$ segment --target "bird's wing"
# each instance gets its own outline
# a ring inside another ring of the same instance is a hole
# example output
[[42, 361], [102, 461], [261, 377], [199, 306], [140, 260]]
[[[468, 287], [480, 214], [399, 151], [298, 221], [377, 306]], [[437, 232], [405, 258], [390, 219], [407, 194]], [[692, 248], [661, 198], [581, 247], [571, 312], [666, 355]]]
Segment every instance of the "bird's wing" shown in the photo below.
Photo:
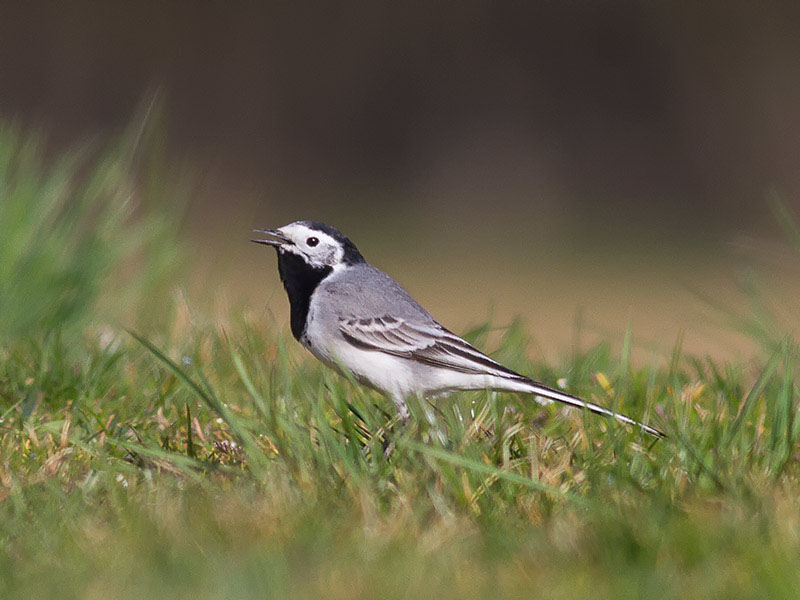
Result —
[[415, 322], [385, 315], [381, 317], [364, 319], [344, 318], [339, 320], [339, 328], [342, 334], [349, 343], [361, 349], [381, 352], [407, 358], [425, 364], [464, 373], [490, 375], [511, 379], [528, 379], [523, 376], [503, 366], [479, 351], [462, 339], [434, 321], [426, 322]]
[[462, 339], [434, 321], [417, 322], [386, 316], [366, 319], [348, 318], [339, 319], [339, 329], [347, 341], [354, 346], [365, 350], [376, 351], [407, 358], [424, 364], [469, 374], [491, 375], [523, 383], [527, 386], [524, 391], [537, 397], [559, 402], [605, 416], [614, 418], [624, 423], [639, 427], [649, 434], [661, 438], [666, 437], [661, 431], [598, 405], [544, 385], [505, 367], [479, 351]]

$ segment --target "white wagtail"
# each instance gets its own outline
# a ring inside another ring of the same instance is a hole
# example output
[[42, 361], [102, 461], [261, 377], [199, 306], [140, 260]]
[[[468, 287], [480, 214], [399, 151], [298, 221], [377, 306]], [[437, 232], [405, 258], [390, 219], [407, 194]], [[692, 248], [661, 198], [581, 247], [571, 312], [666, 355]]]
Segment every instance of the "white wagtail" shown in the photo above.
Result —
[[321, 361], [337, 370], [346, 370], [358, 381], [381, 392], [393, 401], [402, 419], [408, 419], [407, 396], [432, 397], [459, 390], [491, 390], [529, 394], [593, 412], [639, 427], [652, 436], [665, 437], [659, 430], [574, 396], [547, 387], [496, 362], [441, 325], [392, 278], [368, 263], [353, 243], [337, 229], [319, 222], [297, 221], [274, 230], [262, 229], [254, 230], [270, 237], [251, 241], [276, 247], [279, 273], [290, 302], [290, 322], [293, 336]]

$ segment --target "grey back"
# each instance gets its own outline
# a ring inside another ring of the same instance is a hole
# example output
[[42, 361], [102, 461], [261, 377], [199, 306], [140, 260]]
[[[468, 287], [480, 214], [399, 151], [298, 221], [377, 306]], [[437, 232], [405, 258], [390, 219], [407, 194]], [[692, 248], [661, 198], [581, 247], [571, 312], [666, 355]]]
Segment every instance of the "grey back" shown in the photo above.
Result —
[[320, 285], [317, 293], [327, 296], [325, 308], [334, 312], [337, 318], [370, 318], [388, 315], [411, 322], [424, 323], [432, 322], [433, 318], [402, 286], [385, 273], [367, 263], [348, 268], [325, 279]]

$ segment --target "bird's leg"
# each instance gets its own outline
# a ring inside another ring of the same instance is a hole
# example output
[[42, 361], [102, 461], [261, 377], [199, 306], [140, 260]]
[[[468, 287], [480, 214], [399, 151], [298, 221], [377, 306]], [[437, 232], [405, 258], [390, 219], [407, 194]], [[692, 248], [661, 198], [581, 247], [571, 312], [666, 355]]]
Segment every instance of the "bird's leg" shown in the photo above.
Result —
[[407, 405], [403, 399], [399, 401], [395, 400], [394, 402], [396, 406], [398, 415], [401, 421], [405, 426], [407, 424], [410, 418], [410, 412]]
[[[404, 398], [401, 396], [391, 396], [391, 400], [395, 405], [401, 426], [399, 433], [406, 429], [410, 420], [410, 412]], [[388, 459], [393, 452], [396, 445], [395, 440], [394, 442], [395, 431], [394, 427], [388, 428], [387, 426], [387, 431], [392, 434], [392, 439], [388, 440], [384, 436], [383, 443], [384, 456]]]

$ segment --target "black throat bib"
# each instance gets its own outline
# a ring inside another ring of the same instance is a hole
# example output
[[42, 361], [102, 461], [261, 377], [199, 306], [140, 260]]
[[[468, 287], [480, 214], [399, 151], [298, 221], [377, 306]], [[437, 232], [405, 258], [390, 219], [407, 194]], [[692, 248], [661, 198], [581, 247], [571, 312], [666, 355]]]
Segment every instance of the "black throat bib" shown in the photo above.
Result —
[[321, 281], [331, 273], [333, 269], [329, 266], [319, 267], [313, 267], [300, 257], [290, 252], [278, 250], [278, 265], [279, 273], [290, 302], [290, 320], [292, 335], [299, 341], [304, 331], [309, 310], [311, 296]]

